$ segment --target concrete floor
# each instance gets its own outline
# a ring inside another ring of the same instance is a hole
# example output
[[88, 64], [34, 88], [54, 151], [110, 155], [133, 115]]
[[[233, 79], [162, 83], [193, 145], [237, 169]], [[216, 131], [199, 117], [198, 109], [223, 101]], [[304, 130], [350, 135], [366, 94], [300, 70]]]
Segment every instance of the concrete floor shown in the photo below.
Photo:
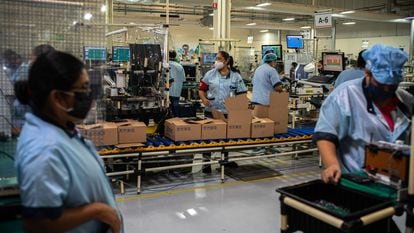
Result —
[[[144, 194], [136, 196], [131, 188], [126, 195], [117, 195], [118, 205], [124, 217], [125, 232], [168, 233], [193, 233], [230, 232], [234, 233], [271, 232], [280, 232], [279, 225], [279, 204], [278, 195], [275, 191], [278, 187], [288, 186], [319, 178], [318, 158], [314, 156], [306, 156], [297, 160], [288, 157], [272, 160], [258, 161], [281, 171], [284, 175], [248, 182], [237, 181], [227, 177], [226, 183], [221, 184], [218, 172], [213, 170], [213, 174], [209, 175], [198, 173], [182, 178], [179, 183], [161, 182], [159, 177], [153, 178], [158, 182], [150, 181], [151, 177], [146, 180], [147, 186]], [[404, 218], [397, 218], [397, 224], [403, 226]]]

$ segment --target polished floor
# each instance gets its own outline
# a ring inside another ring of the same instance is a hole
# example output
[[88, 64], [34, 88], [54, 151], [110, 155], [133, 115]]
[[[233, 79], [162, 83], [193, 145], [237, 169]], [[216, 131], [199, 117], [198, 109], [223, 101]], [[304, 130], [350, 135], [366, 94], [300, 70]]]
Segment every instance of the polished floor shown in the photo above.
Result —
[[[278, 194], [274, 191], [280, 187], [292, 185], [319, 178], [320, 171], [318, 165], [318, 157], [313, 155], [305, 155], [296, 160], [289, 156], [260, 160], [256, 162], [281, 172], [281, 176], [267, 178], [246, 182], [235, 180], [226, 176], [226, 181], [223, 185], [219, 178], [219, 173], [214, 169], [211, 175], [202, 174], [196, 167], [190, 174], [180, 174], [180, 172], [164, 172], [147, 177], [144, 183], [144, 194], [136, 195], [133, 188], [129, 189], [125, 195], [117, 195], [118, 205], [124, 217], [125, 232], [168, 233], [207, 233], [216, 232], [247, 233], [258, 232], [262, 233], [279, 232], [279, 205]], [[403, 218], [397, 218], [397, 224], [403, 225]]]

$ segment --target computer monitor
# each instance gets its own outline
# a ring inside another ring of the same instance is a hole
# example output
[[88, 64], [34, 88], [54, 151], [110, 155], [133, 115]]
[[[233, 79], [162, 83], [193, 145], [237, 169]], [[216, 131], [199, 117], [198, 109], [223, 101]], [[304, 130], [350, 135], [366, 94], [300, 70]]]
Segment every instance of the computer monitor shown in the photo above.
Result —
[[117, 62], [126, 62], [130, 60], [130, 48], [127, 46], [113, 46], [112, 49], [112, 61]]
[[287, 48], [292, 49], [303, 49], [304, 47], [304, 43], [303, 36], [301, 35], [288, 35], [286, 36]]
[[101, 47], [86, 46], [85, 45], [83, 53], [85, 62], [86, 61], [106, 61], [107, 57], [107, 52], [105, 47]]
[[196, 76], [196, 66], [191, 64], [185, 64], [187, 65], [182, 65], [184, 69], [186, 79], [187, 78], [195, 78]]
[[324, 52], [323, 51], [322, 56], [323, 74], [331, 74], [336, 76], [345, 69], [345, 64], [344, 53], [336, 52]]
[[201, 56], [201, 62], [204, 64], [213, 64], [215, 62], [216, 56], [218, 54], [214, 53], [202, 53]]
[[262, 50], [262, 55], [263, 54], [263, 50], [264, 51], [270, 48], [271, 49], [273, 50], [277, 57], [277, 61], [282, 61], [282, 45], [263, 45], [261, 46]]

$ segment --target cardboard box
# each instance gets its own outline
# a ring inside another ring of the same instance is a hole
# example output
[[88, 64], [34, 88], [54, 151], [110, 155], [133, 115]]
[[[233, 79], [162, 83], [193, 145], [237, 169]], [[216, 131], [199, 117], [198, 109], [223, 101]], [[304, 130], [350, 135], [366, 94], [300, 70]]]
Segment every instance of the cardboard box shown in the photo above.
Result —
[[253, 111], [253, 115], [259, 118], [268, 118], [274, 121], [274, 134], [283, 133], [288, 133], [288, 112], [289, 94], [286, 92], [272, 92], [270, 95], [270, 105], [256, 105]]
[[251, 136], [252, 138], [256, 138], [273, 137], [274, 135], [274, 121], [270, 120], [272, 119], [264, 118], [256, 118], [252, 120], [251, 131]]
[[133, 120], [127, 120], [126, 122], [122, 122], [116, 123], [118, 127], [118, 143], [121, 144], [141, 143], [146, 142], [146, 127], [145, 123]]
[[118, 128], [116, 124], [115, 123], [107, 122], [103, 122], [103, 123], [88, 125], [78, 125], [78, 127], [85, 138], [90, 140], [97, 146], [105, 146], [114, 145], [118, 144]]
[[178, 118], [172, 118], [165, 121], [165, 131], [164, 135], [174, 141], [181, 141], [200, 140], [201, 138], [201, 124], [195, 123], [188, 123], [183, 120], [184, 119]]
[[227, 123], [222, 120], [213, 119], [209, 122], [201, 124], [201, 139], [205, 140], [212, 139], [226, 139], [227, 135]]
[[227, 124], [227, 138], [231, 139], [234, 138], [249, 138], [250, 136], [251, 128], [252, 112], [248, 109], [249, 101], [245, 95], [236, 95], [238, 96], [227, 98], [225, 101], [225, 105], [228, 113], [226, 118], [222, 112], [218, 112], [213, 109], [212, 112], [214, 118], [224, 120]]

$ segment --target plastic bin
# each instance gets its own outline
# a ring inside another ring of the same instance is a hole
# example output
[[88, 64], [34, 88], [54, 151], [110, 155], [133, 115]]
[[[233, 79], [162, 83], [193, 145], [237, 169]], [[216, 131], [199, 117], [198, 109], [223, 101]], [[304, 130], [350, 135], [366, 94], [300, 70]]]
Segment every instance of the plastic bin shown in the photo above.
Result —
[[[283, 188], [277, 190], [281, 195], [280, 199], [281, 203], [281, 233], [289, 232], [302, 231], [306, 233], [329, 233], [344, 232], [361, 233], [380, 232], [387, 233], [391, 223], [391, 218], [398, 210], [402, 210], [402, 207], [394, 207], [392, 200], [382, 198], [374, 196], [337, 185], [328, 185], [319, 180], [302, 184]], [[321, 205], [321, 203], [330, 203], [326, 205]]]

